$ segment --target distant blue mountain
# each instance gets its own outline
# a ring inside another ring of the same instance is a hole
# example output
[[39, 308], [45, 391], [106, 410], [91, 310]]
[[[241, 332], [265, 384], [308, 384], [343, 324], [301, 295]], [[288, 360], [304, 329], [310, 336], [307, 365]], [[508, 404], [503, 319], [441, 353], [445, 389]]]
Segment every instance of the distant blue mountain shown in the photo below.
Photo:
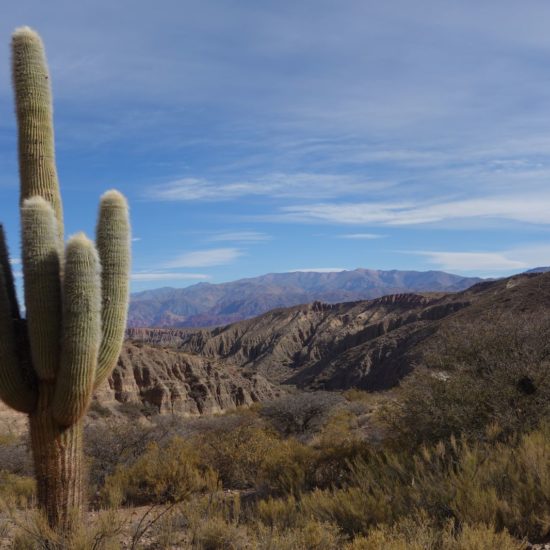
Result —
[[257, 316], [272, 309], [317, 301], [336, 303], [377, 298], [384, 295], [411, 292], [451, 292], [463, 290], [483, 280], [479, 278], [461, 276], [438, 271], [384, 271], [359, 268], [351, 271], [333, 272], [304, 272], [276, 273], [219, 284], [201, 283], [184, 288], [171, 288], [167, 287], [135, 293], [131, 298], [128, 326], [133, 327], [192, 327], [221, 325]]

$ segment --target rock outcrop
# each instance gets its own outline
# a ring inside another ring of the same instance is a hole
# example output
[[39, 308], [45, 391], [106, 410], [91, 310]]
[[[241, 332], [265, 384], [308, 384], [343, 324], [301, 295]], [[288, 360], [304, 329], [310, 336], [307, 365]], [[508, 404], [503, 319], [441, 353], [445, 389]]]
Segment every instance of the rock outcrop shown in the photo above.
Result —
[[260, 375], [251, 373], [243, 373], [234, 368], [223, 366], [212, 360], [170, 349], [163, 349], [146, 345], [126, 342], [115, 370], [106, 384], [98, 390], [96, 397], [102, 406], [112, 407], [119, 403], [131, 403], [150, 406], [152, 410], [165, 414], [175, 414], [192, 415], [217, 413], [275, 398], [282, 392]]

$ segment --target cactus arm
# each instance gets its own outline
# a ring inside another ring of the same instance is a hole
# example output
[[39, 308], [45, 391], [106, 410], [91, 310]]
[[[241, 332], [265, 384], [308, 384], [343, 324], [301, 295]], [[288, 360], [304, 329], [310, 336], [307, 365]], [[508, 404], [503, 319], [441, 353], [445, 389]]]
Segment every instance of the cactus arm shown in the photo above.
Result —
[[55, 420], [63, 426], [70, 426], [76, 423], [86, 411], [92, 396], [98, 355], [101, 338], [101, 285], [99, 260], [94, 244], [83, 234], [77, 234], [71, 238], [67, 244], [63, 288], [63, 328], [61, 358], [52, 407], [52, 413]]
[[25, 296], [28, 333], [34, 370], [40, 380], [54, 380], [58, 369], [60, 351], [61, 311], [60, 268], [59, 262], [57, 225], [54, 212], [49, 202], [40, 196], [35, 196], [24, 201], [21, 210], [22, 238], [22, 258], [25, 283]]
[[52, 204], [58, 224], [59, 242], [63, 243], [63, 215], [55, 159], [51, 89], [49, 75], [42, 41], [38, 34], [28, 27], [21, 27], [15, 31], [12, 37], [12, 74], [15, 93], [18, 128], [19, 165], [21, 184], [20, 203], [32, 196], [40, 195]]
[[37, 395], [34, 389], [25, 376], [25, 372], [17, 353], [17, 344], [18, 340], [15, 323], [19, 321], [12, 318], [12, 306], [10, 299], [4, 271], [0, 269], [0, 399], [7, 405], [20, 412], [31, 413], [35, 407]]
[[99, 355], [95, 384], [97, 388], [111, 373], [116, 364], [123, 342], [126, 325], [129, 291], [130, 261], [130, 230], [127, 201], [118, 191], [112, 190], [102, 195], [96, 231], [96, 242], [102, 268], [102, 338]]
[[3, 227], [0, 223], [0, 270], [3, 274], [8, 298], [10, 306], [11, 318], [19, 320], [21, 317], [15, 289], [14, 279], [10, 263], [6, 237], [4, 231]]

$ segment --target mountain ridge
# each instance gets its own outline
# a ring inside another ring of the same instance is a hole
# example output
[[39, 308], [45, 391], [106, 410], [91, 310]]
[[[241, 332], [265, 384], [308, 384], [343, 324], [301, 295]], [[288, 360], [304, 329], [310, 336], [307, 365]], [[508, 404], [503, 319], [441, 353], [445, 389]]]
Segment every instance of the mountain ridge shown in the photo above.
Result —
[[491, 281], [484, 281], [458, 293], [415, 293], [391, 295], [372, 300], [332, 304], [318, 302], [273, 310], [255, 318], [216, 328], [129, 329], [128, 334], [131, 344], [171, 349], [212, 363], [223, 369], [230, 368], [247, 376], [260, 376], [274, 384], [291, 384], [303, 389], [343, 390], [354, 387], [370, 390], [381, 390], [391, 388], [421, 360], [424, 346], [433, 342], [442, 327], [451, 328], [456, 320], [473, 326], [491, 323], [504, 313], [544, 315], [550, 306], [550, 273], [538, 274], [532, 273]]
[[273, 309], [318, 301], [329, 303], [338, 303], [377, 298], [384, 295], [411, 292], [451, 292], [463, 290], [483, 280], [476, 277], [466, 277], [435, 270], [428, 271], [380, 270], [358, 268], [354, 270], [335, 272], [304, 272], [274, 273], [217, 284], [203, 282], [183, 288], [163, 287], [132, 294], [128, 322], [128, 327], [198, 327], [219, 326], [254, 317]]

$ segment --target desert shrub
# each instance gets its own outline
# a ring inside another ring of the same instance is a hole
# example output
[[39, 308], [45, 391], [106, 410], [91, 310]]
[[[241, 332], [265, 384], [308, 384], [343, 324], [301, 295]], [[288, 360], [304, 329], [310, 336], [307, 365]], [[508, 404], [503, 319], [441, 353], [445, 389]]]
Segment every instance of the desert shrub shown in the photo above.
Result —
[[274, 453], [283, 443], [278, 435], [273, 432], [254, 425], [238, 425], [233, 431], [213, 429], [193, 438], [193, 444], [204, 463], [216, 471], [219, 475], [224, 487], [242, 489], [254, 487], [257, 483], [264, 466], [264, 461]]
[[392, 431], [399, 435], [399, 444], [417, 444], [448, 438], [451, 434], [467, 436], [478, 439], [485, 437], [489, 426], [496, 425], [500, 428], [500, 438], [504, 439], [515, 432], [525, 432], [537, 426], [542, 420], [550, 418], [550, 316], [533, 318], [516, 313], [502, 315], [474, 325], [456, 322], [434, 340], [424, 357], [424, 368], [419, 368], [402, 383], [398, 398], [385, 407], [381, 416], [386, 419]]
[[183, 417], [175, 415], [158, 415], [150, 419], [155, 428], [155, 432], [162, 434], [167, 434], [168, 437], [179, 436], [183, 438], [192, 438], [196, 436], [211, 432], [219, 433], [230, 432], [239, 428], [248, 427], [264, 427], [265, 423], [260, 418], [257, 411], [257, 407], [237, 407], [236, 409], [220, 414]]
[[503, 550], [526, 550], [529, 546], [524, 542], [512, 538], [506, 530], [497, 532], [492, 527], [484, 525], [469, 525], [465, 524], [457, 535], [453, 536], [448, 533], [444, 539], [443, 544], [443, 550], [482, 550], [492, 548]]
[[373, 452], [355, 461], [347, 487], [335, 490], [318, 490], [302, 496], [301, 507], [304, 513], [319, 520], [334, 523], [349, 535], [368, 534], [370, 529], [382, 524], [391, 525], [413, 513], [424, 513], [440, 526], [451, 518], [459, 524], [483, 524], [493, 526], [498, 532], [506, 529], [516, 537], [542, 540], [550, 534], [550, 433], [547, 427], [508, 443], [469, 443], [465, 440], [452, 440], [448, 446], [442, 443], [423, 448], [415, 455], [387, 451]]
[[506, 531], [496, 532], [494, 528], [483, 525], [464, 525], [456, 533], [451, 521], [441, 527], [436, 527], [424, 514], [403, 519], [392, 526], [382, 525], [371, 530], [366, 537], [361, 536], [356, 538], [350, 543], [345, 546], [345, 550], [414, 550], [484, 550], [488, 549], [511, 550], [519, 550], [527, 548], [525, 544], [512, 538]]
[[357, 418], [348, 410], [343, 409], [332, 415], [313, 444], [317, 452], [316, 460], [314, 466], [314, 477], [310, 488], [324, 488], [339, 487], [346, 483], [350, 472], [350, 464], [371, 450], [372, 446], [361, 437], [357, 430]]
[[122, 548], [119, 542], [119, 536], [123, 530], [124, 524], [114, 511], [106, 511], [99, 514], [97, 518], [88, 525], [80, 525], [71, 533], [67, 535], [53, 531], [49, 526], [44, 516], [38, 512], [29, 513], [21, 522], [16, 522], [11, 549], [16, 550], [118, 550]]
[[11, 434], [0, 434], [0, 471], [8, 472], [13, 474], [25, 476], [31, 476], [33, 472], [32, 459], [28, 439]]
[[199, 550], [245, 550], [250, 548], [248, 533], [246, 527], [240, 526], [233, 523], [226, 522], [223, 518], [213, 517], [196, 525], [192, 532], [191, 543], [193, 548]]
[[202, 464], [195, 448], [191, 443], [175, 437], [167, 446], [161, 447], [155, 442], [149, 444], [146, 452], [132, 465], [118, 468], [113, 474], [106, 478], [102, 494], [105, 501], [111, 504], [119, 502], [136, 505], [152, 503], [157, 504], [178, 502], [186, 499], [193, 494], [217, 487], [217, 477], [213, 471]]
[[103, 484], [106, 477], [114, 473], [117, 467], [130, 465], [142, 456], [150, 442], [154, 439], [160, 439], [159, 434], [151, 428], [138, 422], [129, 422], [111, 418], [85, 426], [85, 455], [88, 461], [88, 472], [91, 489], [97, 491]]
[[288, 495], [298, 495], [303, 491], [314, 487], [315, 467], [318, 455], [316, 450], [294, 439], [281, 440], [271, 449], [270, 453], [263, 456], [257, 478], [257, 485], [262, 493], [281, 496]]
[[499, 443], [488, 452], [486, 447], [479, 445], [464, 445], [461, 450], [459, 468], [449, 473], [449, 485], [456, 489], [450, 504], [452, 512], [458, 520], [467, 523], [482, 522], [489, 525], [494, 525], [499, 529], [507, 529], [518, 537], [527, 537], [531, 540], [539, 540], [550, 535], [550, 430], [547, 424], [543, 429], [524, 435], [516, 446]]
[[8, 508], [12, 507], [23, 508], [28, 508], [33, 503], [36, 491], [36, 485], [33, 477], [21, 476], [0, 470], [0, 508]]
[[159, 414], [159, 408], [151, 403], [145, 402], [139, 402], [127, 401], [117, 404], [117, 410], [131, 420], [135, 421], [144, 418], [150, 418]]
[[189, 546], [183, 546], [186, 547], [203, 550], [210, 550], [223, 549], [236, 550], [254, 547], [249, 545], [251, 534], [248, 529], [241, 521], [241, 506], [239, 494], [216, 491], [194, 499], [183, 504], [180, 513], [181, 525], [185, 525]]
[[292, 496], [278, 499], [269, 498], [259, 501], [254, 512], [254, 519], [258, 521], [262, 524], [272, 529], [287, 529], [296, 526], [302, 518], [299, 508], [298, 501]]
[[453, 529], [450, 521], [438, 530], [424, 513], [404, 518], [392, 525], [382, 524], [370, 530], [366, 536], [358, 536], [350, 543], [345, 546], [345, 550], [378, 550], [383, 548], [387, 550], [442, 550], [443, 538]]
[[340, 550], [343, 544], [343, 540], [339, 532], [338, 528], [332, 525], [309, 520], [301, 526], [288, 529], [272, 529], [260, 528], [257, 535], [257, 548], [260, 550]]
[[292, 495], [298, 497], [302, 492], [320, 488], [337, 487], [343, 485], [349, 477], [351, 462], [366, 452], [367, 446], [353, 434], [349, 422], [349, 417], [347, 413], [341, 413], [334, 416], [315, 441], [307, 445], [293, 438], [282, 440], [263, 460], [257, 487], [265, 494], [276, 496]]
[[302, 436], [309, 435], [321, 429], [331, 414], [339, 406], [346, 400], [340, 395], [327, 392], [304, 392], [290, 395], [286, 395], [275, 400], [264, 404], [260, 411], [260, 415], [269, 421], [275, 429], [285, 436]]

